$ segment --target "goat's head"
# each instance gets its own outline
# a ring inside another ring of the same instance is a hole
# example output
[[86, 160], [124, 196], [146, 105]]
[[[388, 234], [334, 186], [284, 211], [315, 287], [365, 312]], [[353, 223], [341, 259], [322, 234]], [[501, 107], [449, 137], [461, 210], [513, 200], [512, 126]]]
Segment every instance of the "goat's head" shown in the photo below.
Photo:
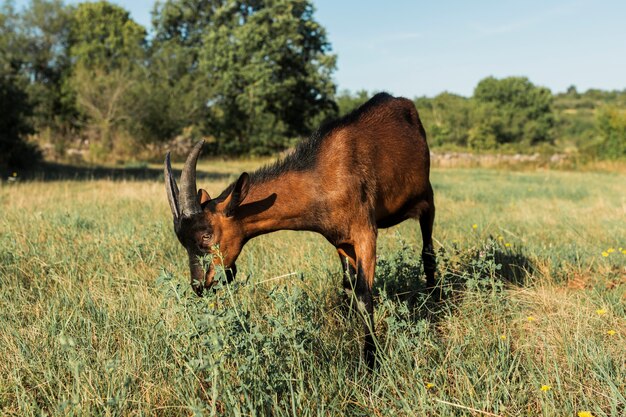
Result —
[[165, 176], [166, 190], [173, 217], [174, 229], [179, 241], [186, 249], [188, 253], [192, 287], [198, 295], [202, 295], [203, 289], [213, 286], [217, 268], [224, 268], [228, 280], [234, 279], [236, 272], [235, 262], [245, 242], [242, 228], [235, 215], [238, 207], [247, 194], [249, 182], [248, 173], [243, 173], [232, 187], [219, 198], [213, 200], [204, 189], [196, 190], [196, 164], [204, 141], [199, 141], [190, 152], [183, 169], [180, 181], [180, 192], [172, 173], [169, 152], [165, 160]]

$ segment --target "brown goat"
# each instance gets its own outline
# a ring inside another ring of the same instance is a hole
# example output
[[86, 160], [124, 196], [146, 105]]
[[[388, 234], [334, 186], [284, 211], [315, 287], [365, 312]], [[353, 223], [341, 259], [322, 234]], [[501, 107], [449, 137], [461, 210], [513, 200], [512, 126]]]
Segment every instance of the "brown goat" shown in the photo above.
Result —
[[[216, 198], [211, 199], [205, 190], [196, 191], [196, 164], [203, 142], [199, 142], [190, 152], [182, 172], [180, 193], [172, 176], [169, 153], [166, 157], [165, 168], [166, 189], [173, 216], [176, 235], [188, 252], [193, 288], [199, 295], [214, 282], [216, 262], [231, 270], [229, 280], [236, 274], [235, 262], [246, 242], [259, 235], [280, 230], [304, 230], [318, 232], [336, 247], [344, 272], [344, 288], [347, 293], [355, 292], [360, 307], [364, 308], [365, 360], [370, 367], [374, 365], [375, 355], [372, 288], [375, 272], [377, 231], [397, 224], [409, 218], [419, 219], [423, 238], [422, 256], [428, 287], [435, 284], [435, 259], [431, 237], [435, 211], [432, 188], [429, 180], [430, 160], [425, 133], [414, 104], [409, 100], [380, 93], [348, 115], [322, 127], [281, 161], [250, 174], [244, 173]], [[213, 265], [205, 272], [199, 262], [199, 257], [213, 252], [216, 244], [222, 256], [213, 256]]]

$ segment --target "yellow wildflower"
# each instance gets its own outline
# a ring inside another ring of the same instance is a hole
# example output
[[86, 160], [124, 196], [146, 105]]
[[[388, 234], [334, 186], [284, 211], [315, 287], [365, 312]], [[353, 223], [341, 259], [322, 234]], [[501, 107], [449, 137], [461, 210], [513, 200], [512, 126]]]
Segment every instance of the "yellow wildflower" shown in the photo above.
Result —
[[475, 231], [478, 227], [478, 225], [477, 224], [473, 224], [472, 227]]
[[527, 319], [527, 321], [531, 322], [535, 321], [535, 317], [533, 316], [528, 316]]
[[612, 248], [608, 248], [606, 252], [610, 254], [611, 253], [615, 252], [615, 249], [611, 247]]
[[577, 416], [580, 417], [593, 417], [593, 415], [588, 411], [581, 411], [577, 413]]
[[596, 312], [599, 315], [604, 315], [608, 312], [604, 309], [597, 309]]
[[500, 241], [503, 241], [504, 239], [504, 237], [500, 235], [499, 235], [497, 239]]
[[545, 392], [550, 390], [552, 389], [551, 386], [547, 385], [542, 385], [540, 389]]
[[607, 333], [610, 336], [612, 336], [616, 334], [617, 332], [615, 330], [611, 329], [612, 330], [608, 330]]
[[610, 254], [606, 251], [603, 251], [601, 255], [604, 257], [608, 257], [609, 255]]
[[506, 340], [507, 336], [505, 335], [501, 335], [500, 338], [502, 340]]
[[625, 256], [626, 254], [626, 249], [622, 250], [622, 252]]
[[505, 243], [505, 247], [509, 248], [510, 246], [511, 248], [511, 243], [507, 243], [509, 242]]
[[426, 386], [425, 384], [426, 389], [431, 389], [435, 387], [435, 384], [434, 384], [430, 382], [428, 382], [427, 384], [426, 382]]

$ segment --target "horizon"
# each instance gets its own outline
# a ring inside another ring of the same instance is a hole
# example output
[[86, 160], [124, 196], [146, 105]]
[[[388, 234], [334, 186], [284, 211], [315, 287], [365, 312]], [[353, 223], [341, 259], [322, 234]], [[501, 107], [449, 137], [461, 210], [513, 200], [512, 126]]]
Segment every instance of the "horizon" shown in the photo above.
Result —
[[[445, 92], [469, 97], [480, 80], [490, 76], [501, 78], [512, 76], [526, 76], [533, 84], [549, 88], [555, 94], [564, 92], [572, 85], [581, 93], [590, 89], [617, 91], [626, 90], [626, 26], [622, 23], [626, 15], [626, 3], [610, 0], [595, 2], [584, 0], [509, 2], [482, 1], [470, 4], [458, 1], [419, 6], [408, 0], [402, 0], [384, 5], [371, 0], [338, 2], [318, 0], [312, 2], [316, 10], [314, 16], [325, 28], [332, 52], [337, 55], [337, 68], [333, 75], [338, 94], [348, 89], [352, 94], [364, 89], [370, 93], [381, 91], [412, 98], [435, 96]], [[151, 14], [155, 0], [115, 0], [111, 2], [126, 8], [134, 20], [151, 30]], [[19, 0], [14, 3], [18, 10], [29, 4], [28, 0]], [[65, 3], [81, 3], [74, 0]]]

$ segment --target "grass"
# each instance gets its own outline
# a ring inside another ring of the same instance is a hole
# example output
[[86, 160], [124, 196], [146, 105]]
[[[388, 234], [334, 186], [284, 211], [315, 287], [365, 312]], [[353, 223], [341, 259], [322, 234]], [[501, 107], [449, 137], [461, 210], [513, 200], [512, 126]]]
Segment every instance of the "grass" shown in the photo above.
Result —
[[[573, 415], [586, 410], [594, 416], [622, 416], [626, 411], [626, 311], [626, 279], [625, 230], [626, 182], [623, 174], [602, 172], [533, 171], [525, 172], [458, 168], [433, 170], [437, 215], [435, 235], [438, 244], [442, 302], [428, 296], [422, 287], [419, 226], [413, 221], [379, 233], [376, 320], [381, 363], [376, 373], [368, 374], [360, 360], [360, 331], [356, 319], [346, 314], [340, 294], [340, 269], [335, 252], [320, 236], [302, 232], [282, 232], [259, 237], [248, 244], [240, 257], [237, 283], [199, 300], [190, 292], [185, 252], [174, 237], [162, 182], [156, 178], [112, 180], [4, 182], [0, 188], [0, 414], [5, 415], [414, 415]], [[200, 183], [214, 196], [242, 169], [251, 169], [256, 163], [237, 161], [200, 166], [208, 173]]]

